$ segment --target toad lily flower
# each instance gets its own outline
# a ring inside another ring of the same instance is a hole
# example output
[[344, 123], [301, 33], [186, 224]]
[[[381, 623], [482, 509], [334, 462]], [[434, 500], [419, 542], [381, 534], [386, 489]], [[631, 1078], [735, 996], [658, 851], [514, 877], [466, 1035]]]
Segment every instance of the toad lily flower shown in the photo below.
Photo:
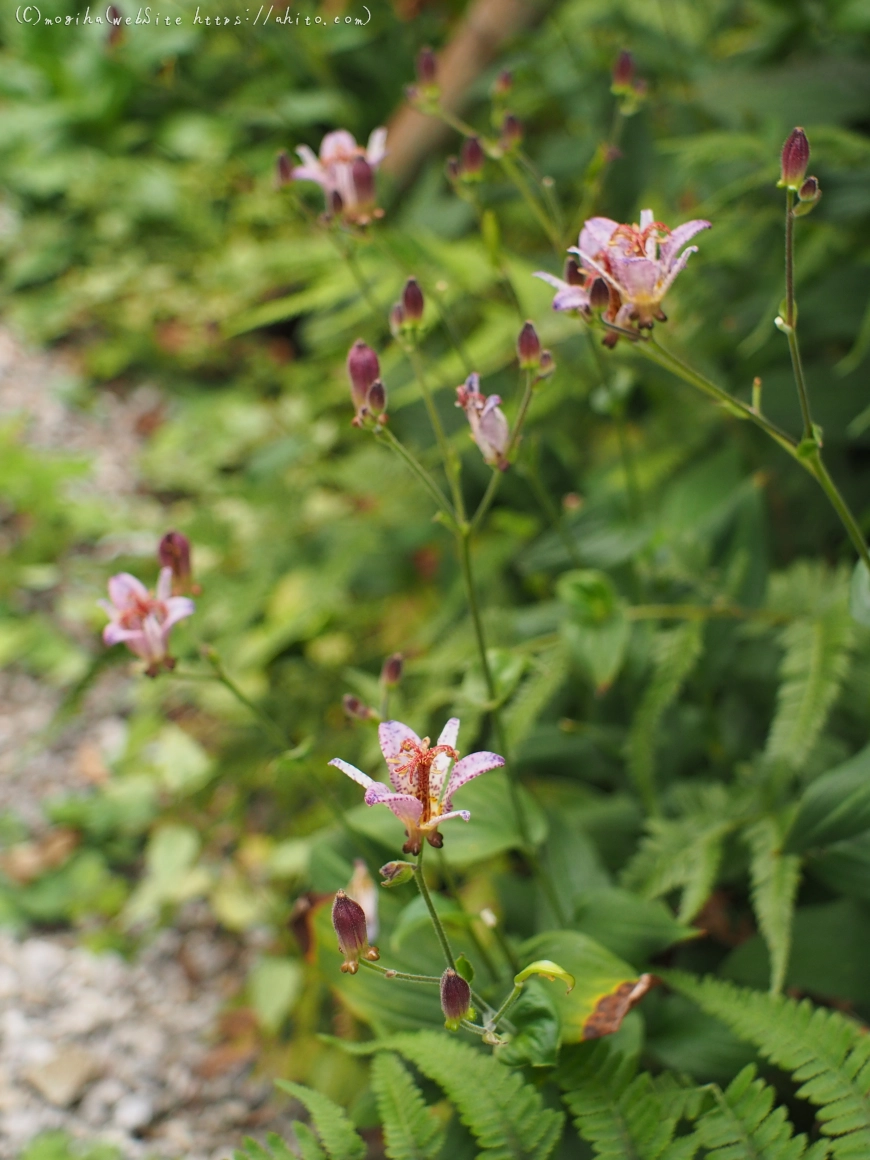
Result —
[[[409, 727], [398, 721], [384, 721], [379, 726], [379, 741], [389, 772], [392, 788], [373, 779], [354, 766], [338, 758], [329, 762], [365, 788], [365, 803], [371, 806], [383, 803], [403, 822], [408, 839], [403, 847], [403, 852], [419, 854], [424, 836], [436, 849], [444, 843], [438, 828], [443, 822], [458, 817], [468, 822], [470, 815], [468, 810], [452, 810], [453, 795], [467, 782], [485, 772], [504, 765], [504, 759], [495, 753], [483, 751], [471, 754], [460, 760], [456, 745], [460, 722], [452, 717], [444, 727], [436, 745], [430, 747], [429, 738], [420, 739]], [[454, 760], [455, 764], [445, 785], [449, 766]]]
[[168, 650], [170, 632], [174, 624], [193, 614], [195, 607], [193, 600], [183, 596], [172, 596], [173, 568], [164, 566], [160, 572], [156, 591], [153, 596], [140, 580], [128, 573], [117, 574], [108, 581], [109, 601], [98, 602], [111, 618], [103, 632], [103, 640], [108, 646], [123, 642], [135, 654], [147, 662], [146, 674], [154, 678], [163, 666], [171, 671], [175, 663]]
[[510, 442], [510, 432], [508, 422], [500, 408], [501, 398], [495, 395], [484, 397], [479, 388], [479, 374], [471, 373], [463, 386], [457, 387], [457, 400], [456, 405], [464, 409], [470, 425], [472, 438], [481, 450], [486, 463], [505, 471], [510, 466], [506, 455]]
[[[699, 232], [710, 227], [710, 222], [698, 219], [683, 224], [672, 231], [654, 218], [651, 209], [641, 211], [640, 224], [620, 224], [608, 218], [597, 217], [586, 220], [577, 245], [568, 252], [578, 255], [585, 276], [585, 285], [590, 287], [596, 276], [604, 280], [611, 292], [611, 300], [604, 317], [620, 326], [629, 327], [633, 322], [639, 328], [652, 328], [654, 321], [666, 321], [660, 303], [698, 246], [686, 247], [686, 243]], [[556, 310], [577, 309], [581, 296], [568, 294], [568, 287], [548, 274], [537, 274], [560, 291], [553, 303]]]
[[304, 164], [293, 168], [291, 176], [296, 180], [309, 180], [320, 184], [324, 191], [327, 211], [362, 226], [383, 213], [375, 207], [374, 174], [386, 154], [387, 129], [382, 127], [373, 131], [365, 148], [357, 144], [355, 138], [347, 130], [337, 130], [326, 135], [321, 143], [319, 159], [307, 145], [299, 146], [296, 151]]

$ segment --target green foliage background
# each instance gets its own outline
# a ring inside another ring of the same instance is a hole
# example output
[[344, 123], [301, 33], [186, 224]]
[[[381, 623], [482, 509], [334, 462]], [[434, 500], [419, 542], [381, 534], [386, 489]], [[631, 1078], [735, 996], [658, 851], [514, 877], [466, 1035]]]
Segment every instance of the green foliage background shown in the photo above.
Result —
[[[388, 332], [387, 311], [412, 272], [428, 294], [425, 364], [474, 502], [489, 480], [451, 391], [473, 367], [511, 410], [520, 397], [513, 346], [521, 319], [533, 317], [559, 368], [534, 398], [520, 465], [506, 477], [474, 555], [509, 743], [569, 934], [637, 971], [669, 965], [763, 990], [788, 988], [867, 1019], [870, 870], [868, 618], [860, 590], [849, 607], [853, 553], [821, 491], [765, 438], [622, 346], [599, 361], [577, 321], [550, 312], [550, 290], [530, 274], [562, 264], [522, 201], [489, 164], [476, 208], [450, 192], [437, 154], [406, 188], [381, 186], [386, 217], [357, 255], [374, 311], [330, 240], [273, 181], [274, 154], [344, 125], [363, 139], [400, 105], [419, 45], [448, 40], [460, 7], [377, 8], [370, 25], [309, 30], [193, 26], [194, 4], [176, 3], [182, 27], [135, 29], [112, 48], [100, 28], [25, 26], [0, 13], [0, 291], [5, 321], [34, 340], [72, 351], [80, 370], [67, 395], [84, 412], [144, 381], [158, 385], [166, 405], [139, 463], [143, 488], [114, 502], [76, 488], [90, 467], [71, 456], [38, 457], [15, 422], [0, 430], [0, 658], [62, 688], [68, 716], [103, 668], [128, 662], [101, 649], [96, 601], [109, 574], [125, 569], [154, 580], [153, 544], [168, 526], [190, 535], [201, 592], [196, 616], [176, 634], [182, 669], [203, 671], [197, 648], [209, 642], [247, 695], [282, 727], [290, 753], [281, 754], [220, 685], [166, 677], [130, 686], [127, 736], [105, 789], [48, 807], [82, 839], [67, 862], [24, 887], [0, 878], [0, 916], [14, 928], [69, 922], [91, 943], [129, 949], [187, 897], [206, 897], [225, 928], [268, 927], [273, 941], [248, 982], [272, 1068], [337, 1098], [360, 1128], [385, 1123], [392, 1155], [507, 1155], [543, 1155], [560, 1088], [584, 1143], [566, 1126], [561, 1155], [632, 1156], [717, 1155], [801, 1156], [797, 1142], [729, 1153], [731, 1121], [763, 1123], [773, 1097], [744, 1067], [762, 1066], [797, 1129], [818, 1138], [826, 1100], [799, 1089], [804, 1062], [723, 1016], [730, 1004], [688, 984], [652, 994], [590, 1063], [588, 1044], [548, 1051], [577, 1019], [542, 983], [528, 1053], [511, 1061], [534, 1085], [542, 1136], [496, 1142], [447, 1085], [458, 1114], [434, 1125], [422, 1106], [446, 1080], [401, 1033], [441, 1022], [433, 997], [367, 977], [341, 979], [323, 911], [315, 962], [305, 962], [285, 923], [295, 896], [346, 887], [355, 857], [375, 868], [396, 854], [396, 832], [327, 761], [338, 754], [379, 776], [374, 728], [342, 714], [345, 691], [377, 705], [380, 662], [397, 649], [409, 659], [391, 714], [434, 736], [451, 713], [462, 717], [462, 752], [489, 744], [485, 693], [451, 539], [400, 463], [351, 424], [343, 355], [358, 335], [380, 351], [393, 430], [434, 465], [431, 436], [408, 362]], [[869, 8], [867, 0], [565, 1], [553, 4], [475, 85], [466, 117], [489, 132], [489, 88], [499, 66], [515, 72], [510, 106], [526, 124], [525, 150], [554, 186], [566, 224], [583, 209], [630, 221], [647, 205], [668, 224], [699, 216], [714, 223], [669, 297], [662, 341], [742, 399], [760, 375], [766, 413], [793, 432], [800, 422], [785, 339], [772, 326], [782, 295], [782, 194], [775, 189], [780, 145], [795, 123], [806, 127], [824, 200], [798, 227], [797, 288], [805, 367], [830, 469], [868, 532]], [[468, 924], [493, 961], [492, 993], [511, 973], [476, 913], [493, 907], [515, 953], [559, 924], [521, 857], [504, 781], [492, 773], [463, 792], [473, 821], [445, 832], [444, 862], [431, 859], [458, 946], [482, 967]], [[439, 960], [406, 887], [381, 894], [382, 943], [393, 966], [430, 971]], [[626, 46], [650, 88], [606, 173], [597, 170], [613, 114], [609, 68]], [[375, 1069], [320, 1038], [340, 1007], [352, 1038], [394, 1035]], [[387, 1103], [389, 1085], [413, 1082], [424, 1084], [406, 1145]], [[600, 1109], [649, 1108], [632, 1153]], [[344, 1155], [309, 1133], [307, 1155]], [[44, 2], [45, 15], [76, 16], [74, 3]], [[26, 837], [12, 817], [1, 821], [9, 845]], [[715, 1101], [686, 1084], [720, 1083]], [[675, 1140], [645, 1136], [670, 1122]], [[708, 935], [684, 941], [694, 919]]]

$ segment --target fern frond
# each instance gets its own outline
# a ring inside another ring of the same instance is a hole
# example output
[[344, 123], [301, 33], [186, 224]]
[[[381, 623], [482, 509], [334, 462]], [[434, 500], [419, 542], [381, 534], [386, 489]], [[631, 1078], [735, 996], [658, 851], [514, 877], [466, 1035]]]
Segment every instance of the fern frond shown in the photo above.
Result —
[[[655, 1082], [647, 1072], [636, 1075], [635, 1063], [610, 1050], [606, 1043], [600, 1043], [591, 1051], [581, 1048], [572, 1064], [563, 1069], [559, 1077], [565, 1101], [579, 1135], [592, 1146], [601, 1160], [675, 1160], [693, 1155], [697, 1145], [689, 1150], [688, 1141], [674, 1141], [674, 1133], [685, 1106], [687, 1092], [666, 1075]], [[678, 1142], [679, 1152], [671, 1150]]]
[[316, 1136], [309, 1126], [298, 1121], [293, 1124], [300, 1151], [301, 1160], [328, 1160], [326, 1152], [322, 1149]]
[[397, 1051], [442, 1088], [457, 1109], [460, 1119], [481, 1145], [479, 1160], [546, 1160], [561, 1136], [564, 1118], [560, 1112], [545, 1107], [539, 1093], [518, 1074], [507, 1069], [492, 1056], [438, 1032], [422, 1032], [393, 1036], [383, 1045], [388, 1049]]
[[680, 888], [683, 892], [679, 909], [679, 921], [687, 922], [694, 918], [708, 897], [715, 883], [720, 861], [724, 839], [736, 825], [735, 808], [723, 786], [713, 785], [705, 788], [701, 797], [682, 818], [650, 818], [647, 823], [648, 832], [635, 855], [623, 872], [622, 884], [648, 898], [656, 898]]
[[739, 1073], [724, 1092], [714, 1088], [715, 1106], [701, 1117], [697, 1125], [696, 1134], [699, 1144], [704, 1147], [706, 1160], [825, 1160], [830, 1150], [829, 1142], [821, 1141], [808, 1147], [806, 1137], [802, 1135], [795, 1136], [784, 1107], [774, 1107], [775, 1091], [756, 1076], [755, 1067], [751, 1063]]
[[772, 994], [779, 994], [784, 983], [791, 946], [794, 905], [800, 878], [800, 859], [795, 855], [782, 854], [782, 836], [776, 818], [767, 817], [754, 824], [745, 833], [751, 852], [752, 903], [761, 932], [770, 951], [770, 990]]
[[344, 1110], [324, 1095], [300, 1084], [283, 1080], [275, 1080], [276, 1086], [294, 1097], [305, 1106], [311, 1116], [315, 1128], [329, 1160], [364, 1160], [366, 1153], [365, 1143], [352, 1126]]
[[799, 770], [810, 755], [848, 672], [854, 631], [846, 600], [827, 609], [818, 617], [797, 620], [783, 630], [780, 638], [785, 650], [780, 667], [781, 682], [777, 696], [777, 706], [765, 748], [765, 757], [769, 763], [783, 763], [791, 769]]
[[508, 749], [513, 752], [529, 734], [543, 711], [567, 679], [569, 668], [568, 659], [562, 644], [539, 655], [534, 669], [523, 681], [505, 713], [507, 741]]
[[420, 1091], [397, 1055], [387, 1052], [376, 1054], [372, 1062], [371, 1079], [383, 1128], [386, 1154], [392, 1160], [433, 1160], [439, 1153], [443, 1144], [444, 1132], [426, 1104]]
[[773, 996], [711, 978], [699, 979], [681, 972], [663, 971], [662, 976], [670, 986], [696, 1002], [703, 1010], [724, 1022], [737, 1036], [755, 1045], [766, 1058], [791, 1073], [801, 1086], [796, 1094], [817, 1106], [822, 1133], [835, 1138], [830, 1149], [836, 1160], [865, 1160], [870, 1154], [870, 1038], [860, 1026], [836, 1012], [814, 1007], [807, 999], [799, 1002], [780, 996]]
[[703, 637], [703, 624], [699, 621], [689, 621], [677, 628], [658, 633], [653, 646], [653, 676], [644, 693], [632, 724], [627, 745], [628, 771], [647, 806], [654, 800], [655, 751], [659, 724], [664, 713], [676, 698], [702, 651]]

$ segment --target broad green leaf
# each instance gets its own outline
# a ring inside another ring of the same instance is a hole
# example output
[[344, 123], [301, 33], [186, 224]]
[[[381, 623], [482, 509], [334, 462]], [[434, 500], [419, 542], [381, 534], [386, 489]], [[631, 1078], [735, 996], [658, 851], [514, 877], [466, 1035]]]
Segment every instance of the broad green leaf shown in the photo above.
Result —
[[511, 1066], [529, 1064], [533, 1067], [552, 1067], [556, 1064], [560, 1039], [561, 1023], [558, 1009], [553, 998], [548, 992], [548, 985], [532, 979], [510, 1010], [510, 1019], [516, 1028], [516, 1032], [505, 1046], [498, 1048], [496, 1054], [500, 1061]]
[[292, 1010], [301, 992], [303, 980], [302, 965], [297, 959], [270, 957], [261, 958], [255, 965], [248, 978], [248, 987], [251, 1003], [262, 1025], [272, 1032], [276, 1032], [286, 1017]]
[[870, 829], [870, 745], [847, 761], [813, 781], [804, 792], [799, 802], [797, 814], [786, 838], [785, 849], [790, 852], [799, 852], [840, 841]]
[[679, 942], [698, 937], [699, 930], [678, 921], [664, 903], [656, 899], [648, 899], [621, 888], [610, 887], [579, 896], [576, 909], [575, 928], [596, 940], [615, 954], [634, 964], [643, 964], [652, 956]]

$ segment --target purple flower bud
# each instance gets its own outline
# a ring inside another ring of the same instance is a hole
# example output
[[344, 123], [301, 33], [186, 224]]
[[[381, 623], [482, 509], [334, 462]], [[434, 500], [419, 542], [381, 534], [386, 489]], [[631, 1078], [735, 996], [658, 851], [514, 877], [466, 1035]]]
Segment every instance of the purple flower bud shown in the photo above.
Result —
[[810, 155], [810, 148], [804, 129], [798, 126], [791, 133], [783, 146], [781, 160], [781, 177], [778, 185], [794, 190], [798, 190], [803, 182]]
[[370, 387], [380, 376], [379, 362], [376, 353], [361, 339], [357, 339], [351, 348], [347, 357], [347, 369], [351, 384], [352, 399], [357, 412], [365, 405]]
[[381, 867], [379, 872], [382, 878], [381, 885], [388, 888], [402, 884], [410, 880], [414, 873], [414, 864], [404, 861], [391, 861]]
[[445, 166], [445, 172], [448, 179], [452, 184], [458, 181], [462, 174], [460, 163], [457, 157], [452, 156], [447, 159]]
[[376, 947], [370, 947], [368, 943], [366, 917], [363, 908], [342, 890], [337, 890], [332, 911], [332, 921], [338, 940], [339, 949], [346, 958], [341, 967], [343, 973], [357, 974], [360, 957], [374, 962], [380, 957]]
[[402, 305], [405, 322], [414, 324], [420, 321], [423, 315], [425, 302], [423, 293], [417, 281], [412, 277], [406, 281], [402, 296]]
[[396, 302], [391, 309], [389, 317], [389, 324], [391, 333], [394, 338], [399, 338], [405, 328], [405, 312], [401, 302]]
[[565, 261], [564, 274], [564, 279], [569, 285], [578, 286], [584, 286], [587, 280], [586, 275], [574, 257], [570, 257]]
[[353, 161], [351, 173], [352, 181], [355, 190], [357, 207], [362, 210], [373, 205], [375, 200], [374, 170], [365, 157], [359, 156]]
[[158, 547], [158, 559], [161, 567], [172, 569], [172, 588], [174, 594], [188, 594], [191, 590], [191, 552], [189, 539], [181, 533], [176, 531], [170, 531], [163, 536]]
[[338, 190], [333, 189], [329, 193], [329, 211], [334, 217], [339, 217], [343, 214], [344, 208], [344, 200]]
[[283, 150], [278, 153], [276, 160], [276, 184], [280, 187], [288, 184], [293, 180], [292, 173], [293, 166], [289, 157], [286, 151]]
[[485, 155], [478, 137], [474, 136], [466, 139], [463, 144], [461, 151], [460, 163], [462, 176], [469, 177], [475, 177], [481, 174], [484, 165]]
[[354, 695], [346, 693], [343, 697], [342, 702], [345, 713], [349, 716], [361, 720], [368, 720], [372, 714], [371, 710], [361, 699]]
[[370, 387], [367, 395], [366, 406], [368, 413], [377, 418], [384, 414], [386, 406], [386, 393], [384, 385], [379, 378]]
[[394, 687], [398, 685], [401, 680], [403, 671], [404, 659], [402, 653], [394, 653], [385, 660], [381, 672], [381, 681], [388, 687]]
[[602, 310], [608, 307], [610, 300], [610, 293], [609, 288], [604, 278], [596, 277], [592, 283], [589, 293], [589, 299], [591, 307], [596, 310]]
[[455, 970], [448, 968], [442, 975], [440, 985], [440, 996], [442, 1010], [445, 1016], [445, 1026], [450, 1030], [454, 1031], [458, 1029], [462, 1020], [473, 1017], [474, 1013], [471, 1003], [471, 993], [469, 985]]
[[418, 82], [421, 86], [428, 87], [434, 86], [437, 82], [437, 59], [431, 47], [426, 46], [421, 49], [416, 58], [416, 73]]
[[538, 379], [542, 379], [550, 376], [556, 368], [556, 364], [551, 351], [546, 349], [541, 351], [541, 357], [537, 375]]
[[809, 176], [804, 181], [798, 191], [798, 197], [801, 202], [816, 202], [821, 195], [819, 184], [817, 178], [813, 176]]
[[517, 343], [517, 349], [519, 364], [522, 369], [535, 369], [539, 366], [541, 355], [541, 344], [532, 321], [527, 321], [521, 331]]
[[633, 57], [630, 52], [623, 50], [616, 59], [612, 71], [612, 84], [614, 90], [627, 91], [631, 89], [634, 81], [635, 69]]
[[507, 113], [503, 119], [501, 133], [501, 141], [504, 148], [509, 149], [519, 144], [523, 138], [523, 126], [519, 119], [513, 114]]
[[513, 85], [513, 76], [510, 70], [502, 69], [499, 73], [493, 85], [493, 96], [497, 99], [506, 97], [512, 89]]

